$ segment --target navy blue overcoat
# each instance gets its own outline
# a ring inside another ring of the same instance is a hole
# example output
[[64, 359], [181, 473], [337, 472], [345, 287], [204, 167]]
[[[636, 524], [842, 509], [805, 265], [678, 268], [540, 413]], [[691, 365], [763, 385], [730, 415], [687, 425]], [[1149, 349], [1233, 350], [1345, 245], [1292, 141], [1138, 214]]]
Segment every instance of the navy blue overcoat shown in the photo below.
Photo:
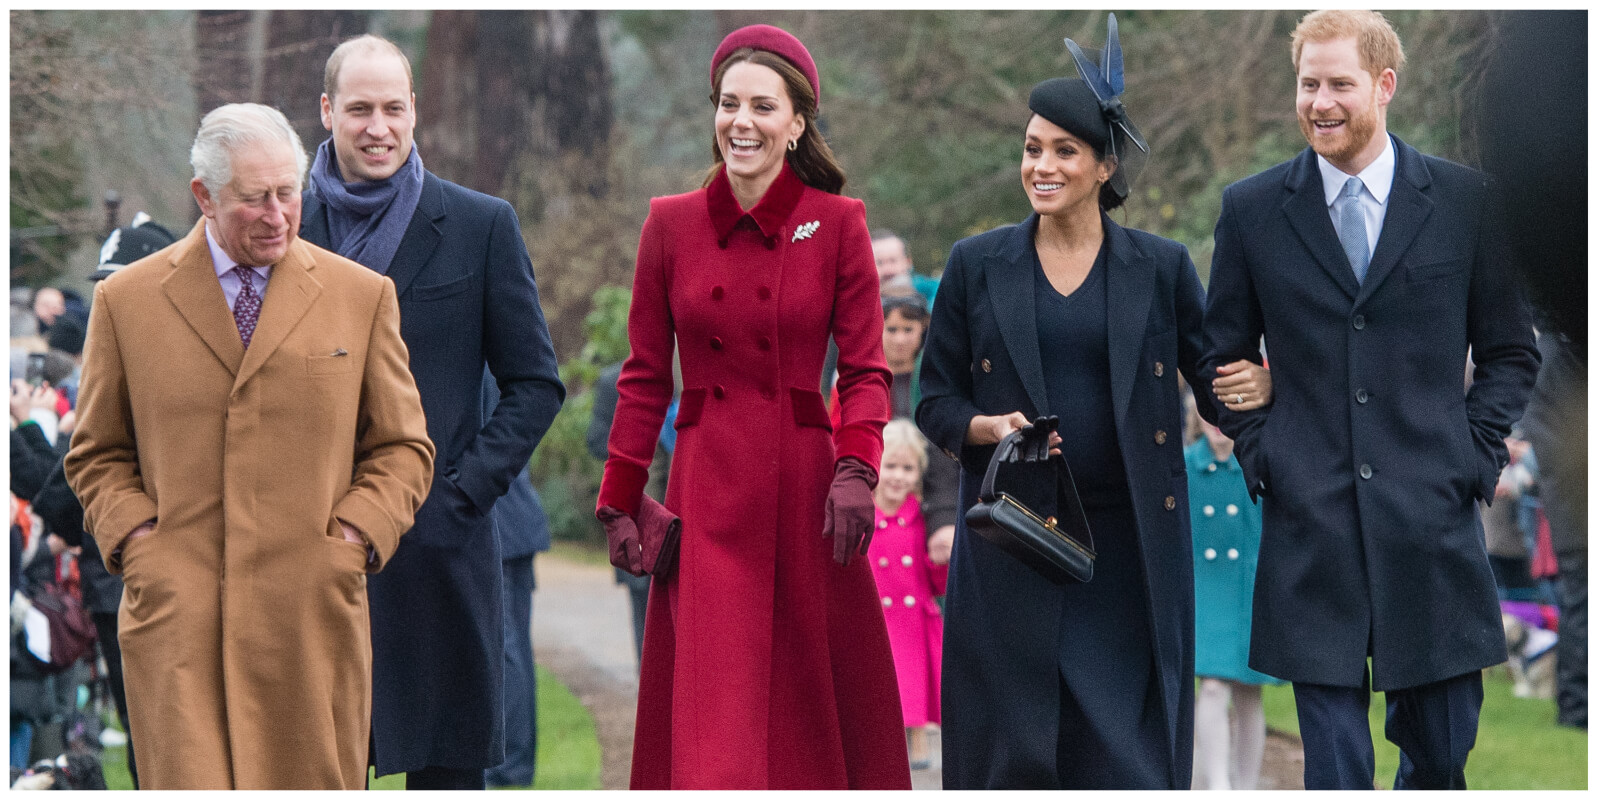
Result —
[[[565, 399], [532, 270], [514, 210], [505, 201], [460, 187], [426, 172], [420, 201], [387, 274], [397, 287], [402, 333], [437, 455], [431, 491], [386, 569], [368, 579], [373, 641], [373, 757], [378, 776], [431, 766], [484, 770], [503, 762], [501, 558], [490, 511], [524, 467]], [[304, 196], [300, 237], [329, 250], [327, 207], [309, 190]], [[491, 414], [485, 415], [480, 391], [486, 365], [502, 395]]]
[[[1441, 159], [1427, 157], [1393, 137], [1397, 163], [1384, 221], [1365, 281], [1357, 283], [1329, 216], [1316, 156], [1309, 148], [1294, 159], [1227, 187], [1217, 225], [1206, 323], [1206, 370], [1242, 357], [1259, 361], [1263, 335], [1273, 375], [1273, 404], [1261, 410], [1219, 413], [1253, 494], [1262, 497], [1263, 532], [1255, 588], [1250, 667], [1288, 681], [1361, 687], [1371, 654], [1371, 687], [1381, 691], [1407, 688], [1479, 670], [1507, 658], [1500, 616], [1475, 500], [1490, 500], [1507, 455], [1503, 440], [1523, 411], [1539, 364], [1527, 309], [1515, 285], [1502, 232], [1490, 214], [1493, 187], [1486, 175]], [[1463, 390], [1469, 348], [1475, 365], [1471, 389]]]
[[[962, 240], [954, 246], [937, 294], [922, 370], [917, 424], [936, 446], [961, 462], [960, 511], [949, 576], [942, 692], [944, 771], [947, 787], [1056, 787], [1060, 696], [1059, 659], [1062, 597], [1056, 586], [966, 527], [963, 515], [972, 505], [994, 447], [964, 444], [971, 417], [1022, 411], [1028, 418], [1050, 413], [1035, 321], [1033, 234], [1039, 219], [1033, 214], [1026, 221]], [[1108, 340], [1116, 432], [1133, 501], [1166, 737], [1171, 789], [1188, 788], [1192, 769], [1194, 622], [1193, 570], [1178, 374], [1197, 384], [1203, 416], [1212, 418], [1209, 383], [1198, 374], [1204, 296], [1194, 267], [1183, 245], [1141, 231], [1124, 229], [1102, 214], [1107, 246]], [[1043, 514], [1056, 513], [1055, 483], [1043, 473], [1032, 486], [1025, 474], [1005, 487]]]

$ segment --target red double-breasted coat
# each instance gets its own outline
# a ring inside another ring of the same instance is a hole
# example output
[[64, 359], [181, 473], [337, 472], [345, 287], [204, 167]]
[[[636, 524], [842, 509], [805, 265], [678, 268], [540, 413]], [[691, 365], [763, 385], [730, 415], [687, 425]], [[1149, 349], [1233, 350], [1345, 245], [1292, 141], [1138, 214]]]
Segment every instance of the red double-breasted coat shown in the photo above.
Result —
[[[631, 352], [618, 381], [619, 397], [599, 504], [635, 512], [672, 390], [672, 355], [677, 341], [683, 381], [666, 506], [683, 519], [680, 559], [673, 574], [652, 584], [643, 652], [632, 777], [633, 788], [911, 788], [893, 662], [872, 574], [864, 557], [840, 567], [822, 535], [824, 508], [836, 459], [849, 456], [878, 465], [889, 402], [877, 281], [862, 202], [806, 187], [787, 165], [760, 202], [746, 214], [735, 200], [724, 173], [704, 190], [653, 200], [641, 237], [629, 321]], [[842, 424], [834, 431], [817, 389], [830, 333], [837, 343]]]

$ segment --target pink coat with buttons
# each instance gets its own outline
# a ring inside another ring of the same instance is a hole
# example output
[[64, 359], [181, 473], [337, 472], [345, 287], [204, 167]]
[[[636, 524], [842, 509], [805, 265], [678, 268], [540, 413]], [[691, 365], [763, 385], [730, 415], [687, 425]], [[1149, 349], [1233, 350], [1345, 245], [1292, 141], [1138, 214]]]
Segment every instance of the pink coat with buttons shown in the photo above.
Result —
[[875, 533], [868, 554], [878, 589], [893, 652], [905, 728], [940, 722], [940, 670], [943, 634], [942, 616], [934, 597], [944, 594], [948, 565], [934, 565], [927, 557], [926, 528], [918, 498], [910, 495], [894, 514], [877, 509]]

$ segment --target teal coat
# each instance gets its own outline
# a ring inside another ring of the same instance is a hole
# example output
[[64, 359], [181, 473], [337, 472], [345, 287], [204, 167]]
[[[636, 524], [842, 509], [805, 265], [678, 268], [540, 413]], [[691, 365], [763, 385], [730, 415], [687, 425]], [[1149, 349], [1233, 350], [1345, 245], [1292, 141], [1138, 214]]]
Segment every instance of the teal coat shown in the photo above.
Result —
[[1254, 684], [1275, 684], [1281, 682], [1248, 667], [1253, 589], [1261, 532], [1261, 512], [1249, 496], [1238, 461], [1230, 455], [1226, 462], [1216, 462], [1208, 442], [1203, 437], [1185, 449], [1194, 551], [1196, 606], [1196, 674]]

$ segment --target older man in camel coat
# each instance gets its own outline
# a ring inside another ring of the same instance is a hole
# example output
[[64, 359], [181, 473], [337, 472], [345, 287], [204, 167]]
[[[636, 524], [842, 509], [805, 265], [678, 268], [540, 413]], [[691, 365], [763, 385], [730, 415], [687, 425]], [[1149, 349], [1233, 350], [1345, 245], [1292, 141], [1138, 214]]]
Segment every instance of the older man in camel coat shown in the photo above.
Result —
[[97, 286], [88, 335], [77, 428], [64, 470], [85, 507], [85, 526], [127, 585], [119, 619], [131, 725], [140, 735], [141, 789], [212, 789], [365, 788], [369, 739], [371, 652], [365, 575], [383, 568], [429, 488], [434, 453], [400, 333], [396, 292], [388, 278], [296, 238], [306, 154], [281, 113], [260, 105], [229, 105], [207, 114], [193, 148], [193, 191], [205, 217], [186, 238], [121, 270]]

